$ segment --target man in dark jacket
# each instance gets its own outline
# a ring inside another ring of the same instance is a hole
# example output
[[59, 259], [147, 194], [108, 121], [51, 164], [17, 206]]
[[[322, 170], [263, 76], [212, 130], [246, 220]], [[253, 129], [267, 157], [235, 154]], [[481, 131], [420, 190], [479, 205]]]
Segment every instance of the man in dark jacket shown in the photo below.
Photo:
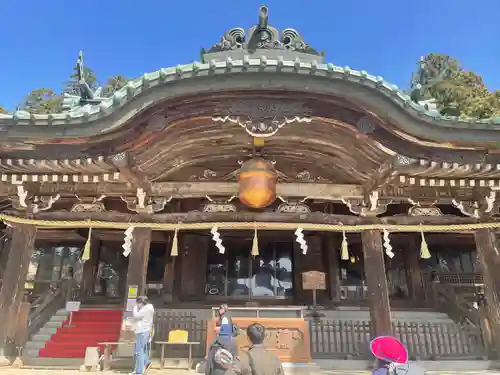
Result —
[[267, 351], [263, 344], [265, 337], [265, 327], [257, 323], [253, 323], [247, 327], [246, 333], [252, 345], [250, 347], [246, 352], [240, 353], [239, 357], [230, 368], [226, 371], [226, 375], [284, 375], [284, 370], [280, 361], [274, 353]]
[[218, 334], [210, 346], [207, 357], [205, 372], [206, 375], [224, 375], [227, 369], [231, 367], [237, 355], [237, 346], [232, 334], [232, 327], [228, 324], [224, 324], [220, 326]]

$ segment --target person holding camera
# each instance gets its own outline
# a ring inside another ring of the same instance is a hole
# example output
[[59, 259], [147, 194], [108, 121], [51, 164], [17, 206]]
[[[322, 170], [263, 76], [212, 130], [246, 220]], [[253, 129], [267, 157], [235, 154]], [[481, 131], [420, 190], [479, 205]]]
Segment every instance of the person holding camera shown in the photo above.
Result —
[[151, 366], [148, 350], [148, 344], [150, 343], [153, 327], [154, 317], [155, 311], [153, 305], [149, 303], [147, 297], [143, 296], [139, 296], [136, 300], [136, 306], [132, 309], [132, 314], [135, 325], [135, 335], [136, 339], [135, 348], [135, 375], [143, 375]]

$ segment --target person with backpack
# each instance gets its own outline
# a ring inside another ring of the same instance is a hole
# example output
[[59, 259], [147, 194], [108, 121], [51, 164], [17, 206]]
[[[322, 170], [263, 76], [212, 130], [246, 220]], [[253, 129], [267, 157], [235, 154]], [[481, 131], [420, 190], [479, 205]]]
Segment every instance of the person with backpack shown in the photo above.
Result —
[[232, 328], [230, 324], [221, 324], [218, 334], [211, 344], [208, 352], [205, 370], [205, 375], [223, 375], [232, 365], [237, 354], [237, 346], [233, 336]]
[[258, 323], [253, 323], [247, 327], [246, 332], [251, 345], [247, 351], [239, 354], [239, 356], [228, 369], [225, 374], [228, 375], [284, 375], [285, 373], [280, 360], [275, 354], [267, 350], [263, 344], [265, 337], [265, 327]]

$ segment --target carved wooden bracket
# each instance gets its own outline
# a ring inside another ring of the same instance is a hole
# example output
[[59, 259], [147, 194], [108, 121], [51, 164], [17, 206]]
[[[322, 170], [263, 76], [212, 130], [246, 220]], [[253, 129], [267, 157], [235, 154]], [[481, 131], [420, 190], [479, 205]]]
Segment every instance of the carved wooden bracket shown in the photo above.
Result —
[[461, 201], [454, 199], [451, 203], [465, 215], [471, 217], [477, 218], [481, 218], [489, 217], [493, 215], [498, 213], [499, 209], [499, 203], [497, 200], [497, 196], [496, 191], [491, 190], [486, 194], [481, 199], [473, 201]]
[[371, 217], [379, 215], [386, 212], [388, 205], [393, 201], [386, 199], [379, 199], [379, 191], [375, 190], [370, 193], [365, 199], [342, 199], [342, 201], [348, 208], [350, 212], [356, 215], [367, 217]]
[[413, 205], [408, 211], [408, 216], [443, 216], [442, 212], [440, 208], [434, 206], [437, 202], [437, 200], [429, 200], [415, 201], [408, 197], [408, 202]]
[[276, 212], [283, 213], [296, 213], [294, 214], [301, 213], [310, 213], [311, 211], [309, 207], [305, 202], [307, 199], [307, 197], [299, 201], [286, 199], [281, 196], [276, 197], [283, 202], [277, 209]]
[[205, 198], [210, 202], [202, 207], [202, 212], [237, 212], [237, 207], [233, 204], [229, 203], [234, 199], [238, 197], [232, 196], [229, 198], [216, 198], [214, 199], [207, 195]]
[[99, 198], [93, 197], [85, 197], [79, 198], [81, 197], [76, 196], [79, 202], [73, 205], [70, 211], [73, 212], [105, 212], [106, 208], [102, 200], [107, 196], [102, 194]]
[[165, 208], [166, 204], [170, 202], [173, 197], [165, 198], [156, 198], [148, 197], [146, 191], [142, 188], [137, 188], [136, 197], [125, 197], [121, 196], [122, 201], [126, 203], [128, 210], [133, 211], [137, 213], [145, 213], [150, 214], [161, 211]]
[[475, 218], [479, 218], [480, 216], [479, 203], [476, 201], [459, 201], [455, 199], [452, 200], [452, 205], [458, 209], [463, 214], [467, 216]]
[[234, 204], [222, 203], [208, 203], [203, 207], [202, 211], [205, 212], [236, 212], [237, 210], [236, 206]]
[[56, 194], [55, 196], [29, 196], [28, 190], [22, 185], [17, 185], [17, 195], [10, 197], [11, 202], [13, 207], [17, 210], [22, 211], [26, 211], [32, 213], [37, 213], [42, 211], [46, 211], [50, 209], [56, 201], [60, 199], [60, 194]]

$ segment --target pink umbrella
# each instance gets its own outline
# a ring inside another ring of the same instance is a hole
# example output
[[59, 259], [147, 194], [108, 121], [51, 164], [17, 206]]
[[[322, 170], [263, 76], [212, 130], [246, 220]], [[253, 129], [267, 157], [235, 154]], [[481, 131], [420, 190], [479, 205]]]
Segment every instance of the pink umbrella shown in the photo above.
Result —
[[408, 360], [408, 353], [404, 345], [400, 341], [393, 337], [389, 336], [381, 336], [372, 340], [370, 344], [370, 348], [373, 355], [377, 358], [383, 360], [387, 362], [393, 362], [402, 364], [406, 364]]

